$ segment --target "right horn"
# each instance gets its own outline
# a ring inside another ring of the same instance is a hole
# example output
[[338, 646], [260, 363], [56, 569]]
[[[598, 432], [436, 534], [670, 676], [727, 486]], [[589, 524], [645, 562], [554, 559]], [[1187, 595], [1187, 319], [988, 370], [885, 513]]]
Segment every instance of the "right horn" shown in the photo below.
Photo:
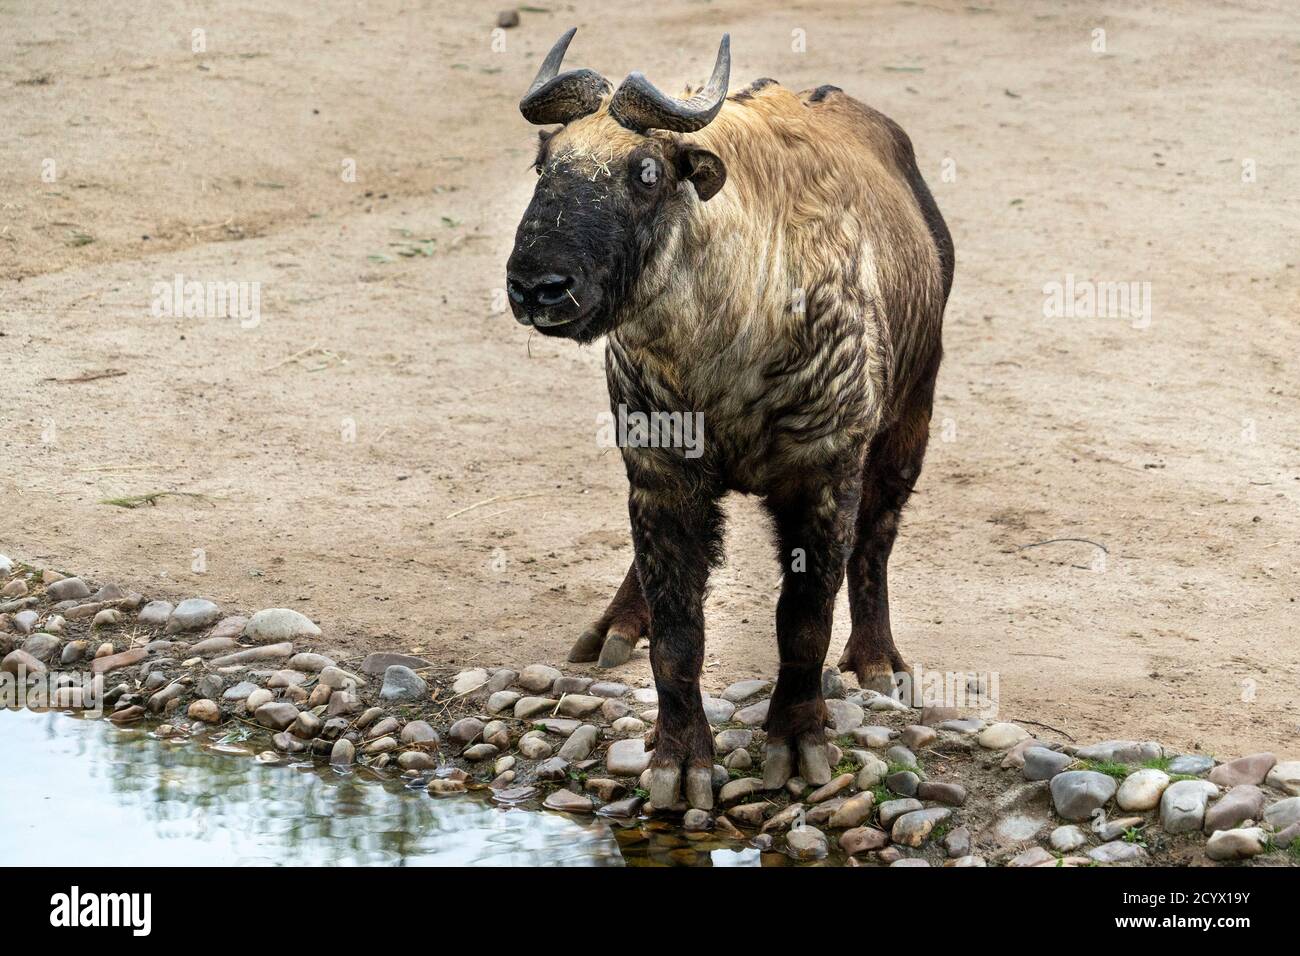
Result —
[[680, 99], [663, 94], [640, 72], [632, 72], [616, 90], [610, 103], [609, 112], [621, 125], [636, 130], [662, 129], [678, 132], [692, 132], [703, 128], [714, 119], [725, 101], [730, 69], [729, 34], [723, 34], [712, 75], [702, 91], [687, 99]]
[[563, 124], [594, 112], [599, 108], [602, 98], [610, 92], [611, 84], [600, 74], [588, 69], [571, 70], [559, 75], [559, 70], [569, 44], [576, 32], [576, 27], [567, 31], [556, 43], [548, 54], [532, 84], [520, 102], [520, 111], [528, 121], [536, 125]]

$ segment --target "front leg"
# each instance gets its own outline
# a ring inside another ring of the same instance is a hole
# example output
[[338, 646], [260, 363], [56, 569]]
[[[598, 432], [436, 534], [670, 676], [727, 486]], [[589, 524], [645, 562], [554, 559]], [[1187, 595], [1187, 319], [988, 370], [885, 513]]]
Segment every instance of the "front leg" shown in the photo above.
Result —
[[771, 701], [766, 726], [768, 738], [763, 777], [765, 789], [780, 789], [793, 774], [796, 757], [801, 775], [810, 785], [823, 785], [831, 780], [825, 737], [826, 710], [821, 690], [821, 674], [830, 639], [836, 595], [843, 580], [861, 484], [853, 475], [854, 469], [833, 469], [819, 481], [772, 496], [766, 502], [775, 522], [783, 572], [782, 592], [778, 601], [776, 626], [780, 660], [778, 679]]
[[711, 809], [713, 804], [712, 771], [714, 748], [699, 685], [704, 649], [703, 599], [709, 573], [720, 552], [722, 518], [716, 497], [674, 482], [633, 481], [629, 504], [638, 573], [650, 616], [650, 657], [659, 700], [651, 768], [650, 801], [659, 809], [677, 806], [683, 778], [687, 803], [698, 809]]

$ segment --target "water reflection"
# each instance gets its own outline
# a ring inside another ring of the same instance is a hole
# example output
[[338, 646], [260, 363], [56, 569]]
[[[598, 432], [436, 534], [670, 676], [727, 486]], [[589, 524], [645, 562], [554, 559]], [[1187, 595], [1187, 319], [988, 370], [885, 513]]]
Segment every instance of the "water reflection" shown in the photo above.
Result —
[[0, 711], [0, 856], [7, 865], [388, 865], [599, 866], [636, 865], [751, 866], [773, 864], [772, 855], [720, 842], [710, 835], [687, 835], [654, 825], [621, 827], [608, 821], [494, 806], [483, 794], [435, 798], [364, 770], [344, 776], [308, 760], [258, 762], [252, 742], [221, 745], [206, 739], [159, 740], [144, 726], [117, 727], [105, 720], [82, 719], [60, 712]]

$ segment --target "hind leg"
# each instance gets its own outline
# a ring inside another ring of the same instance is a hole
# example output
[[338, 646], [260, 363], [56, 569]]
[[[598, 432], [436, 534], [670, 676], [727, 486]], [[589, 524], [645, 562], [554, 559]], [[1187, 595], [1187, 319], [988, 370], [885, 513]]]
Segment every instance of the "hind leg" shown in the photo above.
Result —
[[891, 629], [888, 593], [888, 563], [898, 528], [901, 512], [920, 473], [929, 435], [932, 383], [928, 392], [900, 421], [874, 439], [864, 469], [863, 491], [857, 521], [855, 546], [848, 565], [849, 598], [852, 622], [851, 634], [839, 664], [840, 671], [854, 671], [861, 687], [891, 694], [895, 685], [895, 674], [908, 672], [908, 667], [895, 645]]
[[583, 632], [570, 650], [568, 657], [569, 662], [589, 662], [598, 660], [601, 667], [613, 667], [626, 662], [639, 640], [649, 637], [649, 609], [643, 594], [634, 560], [622, 583], [605, 611], [598, 620]]

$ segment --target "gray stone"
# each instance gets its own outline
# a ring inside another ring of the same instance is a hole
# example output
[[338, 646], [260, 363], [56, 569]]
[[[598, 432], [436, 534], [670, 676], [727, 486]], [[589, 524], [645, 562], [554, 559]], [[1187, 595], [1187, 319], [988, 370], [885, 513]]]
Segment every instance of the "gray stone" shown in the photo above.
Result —
[[517, 684], [526, 690], [541, 694], [550, 691], [554, 683], [563, 676], [558, 669], [542, 664], [536, 664], [525, 667], [517, 679]]
[[759, 702], [736, 711], [733, 717], [736, 721], [748, 727], [753, 727], [763, 724], [766, 720], [770, 704], [770, 699]]
[[564, 789], [560, 789], [548, 794], [542, 805], [548, 809], [567, 813], [585, 814], [593, 812], [593, 804], [590, 798]]
[[568, 694], [575, 695], [588, 695], [588, 689], [593, 682], [593, 678], [564, 675], [554, 681], [550, 691], [556, 697]]
[[165, 632], [169, 634], [193, 631], [203, 629], [216, 622], [220, 615], [220, 608], [212, 601], [202, 598], [190, 598], [180, 602], [173, 610], [165, 627]]
[[908, 725], [901, 733], [901, 743], [914, 752], [929, 746], [937, 740], [938, 734], [933, 728], [922, 725]]
[[1268, 774], [1265, 781], [1267, 785], [1274, 787], [1292, 796], [1300, 796], [1300, 761], [1284, 761], [1276, 764]]
[[62, 643], [59, 638], [49, 634], [41, 633], [36, 633], [27, 638], [23, 644], [23, 650], [41, 662], [47, 663], [61, 651]]
[[1250, 828], [1221, 830], [1212, 834], [1206, 845], [1206, 854], [1209, 859], [1217, 861], [1227, 861], [1249, 859], [1268, 850], [1268, 835], [1261, 827]]
[[721, 694], [722, 699], [729, 701], [735, 704], [740, 704], [751, 698], [769, 691], [773, 685], [770, 681], [755, 679], [738, 681], [728, 686]]
[[1202, 828], [1209, 799], [1218, 794], [1218, 787], [1210, 782], [1201, 780], [1183, 780], [1171, 784], [1163, 793], [1160, 804], [1161, 823], [1166, 833], [1174, 834], [1198, 831]]
[[484, 722], [476, 717], [464, 717], [453, 723], [448, 731], [449, 738], [455, 743], [462, 746], [468, 745], [479, 739], [485, 728]]
[[888, 748], [892, 739], [899, 733], [888, 726], [873, 726], [855, 728], [852, 732], [854, 739], [859, 745], [875, 749]]
[[1147, 768], [1136, 771], [1128, 776], [1119, 787], [1116, 799], [1117, 805], [1122, 809], [1128, 811], [1148, 811], [1154, 809], [1159, 803], [1164, 790], [1169, 786], [1170, 778], [1165, 772], [1152, 768]]
[[651, 753], [646, 752], [643, 739], [632, 738], [613, 742], [607, 749], [605, 761], [607, 771], [616, 776], [638, 776], [648, 767]]
[[523, 735], [517, 743], [519, 751], [525, 758], [539, 760], [544, 759], [551, 756], [554, 750], [550, 743], [540, 734], [536, 732], [530, 732]]
[[1168, 765], [1168, 774], [1198, 776], [1205, 773], [1214, 767], [1214, 760], [1208, 756], [1198, 755], [1181, 755], [1173, 758]]
[[1074, 825], [1064, 825], [1054, 829], [1050, 837], [1050, 842], [1053, 848], [1059, 852], [1066, 853], [1083, 846], [1088, 842], [1087, 837], [1083, 830]]
[[540, 714], [552, 713], [558, 702], [550, 698], [527, 696], [516, 701], [513, 713], [516, 718], [525, 720]]
[[1113, 777], [1098, 772], [1082, 770], [1061, 773], [1052, 778], [1050, 785], [1053, 804], [1059, 816], [1068, 821], [1077, 821], [1089, 819], [1094, 811], [1103, 806], [1115, 795], [1117, 784]]
[[567, 779], [569, 770], [569, 761], [559, 756], [549, 758], [538, 765], [536, 772], [538, 779], [542, 780], [555, 781]]
[[829, 826], [836, 829], [853, 828], [865, 823], [869, 818], [874, 807], [874, 796], [870, 791], [854, 795], [846, 799], [836, 807], [829, 819]]
[[849, 701], [836, 699], [827, 699], [825, 703], [832, 730], [837, 734], [848, 733], [861, 726], [865, 717], [865, 713], [862, 707]]
[[844, 698], [846, 693], [843, 679], [838, 669], [834, 667], [828, 667], [823, 670], [821, 677], [821, 686], [823, 698], [827, 701]]
[[410, 745], [416, 745], [425, 750], [437, 750], [440, 742], [439, 736], [430, 724], [422, 720], [415, 720], [407, 723], [401, 730], [400, 739], [403, 744]]
[[335, 661], [323, 655], [314, 653], [297, 653], [288, 662], [289, 668], [308, 674], [318, 674], [326, 667], [335, 665]]
[[639, 813], [644, 801], [642, 797], [634, 796], [606, 804], [599, 812], [600, 815], [623, 819], [635, 818]]
[[903, 814], [895, 819], [891, 827], [891, 838], [894, 843], [915, 848], [924, 845], [935, 826], [949, 818], [953, 812], [945, 806], [914, 811]]
[[168, 601], [160, 600], [155, 600], [146, 604], [140, 611], [137, 617], [137, 624], [148, 627], [158, 627], [165, 626], [174, 609], [174, 605]]
[[847, 855], [854, 856], [863, 853], [881, 849], [888, 843], [888, 834], [881, 830], [872, 827], [862, 826], [848, 830], [840, 836], [839, 842], [841, 850]]
[[949, 858], [961, 858], [969, 855], [972, 847], [972, 836], [970, 830], [963, 826], [950, 831], [943, 839], [942, 843]]
[[1068, 755], [1040, 747], [1035, 746], [1026, 749], [1023, 754], [1024, 761], [1022, 771], [1024, 778], [1031, 781], [1050, 780], [1073, 763], [1075, 759]]
[[591, 684], [586, 691], [592, 695], [610, 699], [624, 697], [631, 689], [624, 683], [605, 681], [598, 681]]
[[537, 726], [543, 728], [549, 732], [565, 738], [578, 729], [581, 724], [578, 720], [572, 719], [547, 717], [539, 719], [534, 722]]
[[458, 673], [453, 679], [451, 689], [452, 694], [456, 696], [463, 696], [475, 691], [485, 688], [490, 679], [487, 670], [482, 668], [474, 668]]
[[238, 651], [212, 659], [211, 666], [218, 668], [290, 658], [293, 653], [293, 646], [290, 642], [285, 644], [266, 645]]
[[1163, 756], [1163, 747], [1155, 741], [1110, 740], [1078, 749], [1076, 755], [1077, 759], [1101, 762], [1114, 762], [1132, 765], [1158, 759]]
[[931, 801], [954, 807], [959, 807], [964, 805], [967, 798], [967, 792], [965, 786], [954, 782], [934, 780], [927, 780], [921, 782], [916, 791], [916, 796], [923, 801]]
[[480, 762], [486, 760], [495, 758], [499, 753], [499, 749], [494, 745], [486, 743], [480, 743], [469, 747], [464, 750], [462, 754], [463, 758], [472, 762]]
[[1264, 816], [1265, 821], [1276, 831], [1284, 830], [1300, 821], [1300, 796], [1282, 799], [1266, 809]]
[[978, 734], [977, 741], [981, 747], [994, 750], [1005, 750], [1031, 736], [1026, 730], [1017, 724], [1006, 722], [999, 722], [988, 726]]
[[355, 761], [355, 748], [352, 742], [346, 738], [341, 737], [334, 742], [331, 750], [329, 761], [332, 766], [349, 766]]
[[920, 778], [916, 773], [909, 771], [900, 771], [888, 775], [885, 779], [886, 786], [894, 793], [909, 797], [916, 796], [920, 782]]
[[719, 802], [725, 804], [744, 799], [763, 790], [762, 779], [754, 777], [744, 777], [727, 782], [720, 790], [718, 794]]
[[885, 758], [889, 763], [900, 765], [904, 767], [913, 768], [917, 767], [917, 760], [914, 754], [906, 747], [900, 745], [896, 745], [886, 749]]
[[380, 699], [387, 701], [422, 701], [428, 697], [428, 687], [426, 681], [408, 667], [394, 664], [388, 667], [384, 673], [383, 684], [380, 693]]
[[716, 736], [714, 740], [716, 751], [720, 753], [729, 753], [738, 749], [748, 748], [753, 743], [753, 731], [738, 729], [721, 730]]
[[565, 716], [578, 718], [587, 716], [600, 709], [606, 699], [590, 695], [570, 693], [560, 698], [557, 712]]
[[320, 637], [322, 632], [319, 627], [304, 615], [297, 611], [285, 608], [270, 608], [257, 611], [247, 621], [243, 629], [243, 636], [257, 643], [277, 643], [287, 641], [308, 640]]
[[586, 759], [591, 753], [599, 739], [600, 735], [599, 729], [593, 725], [588, 724], [580, 727], [570, 735], [560, 749], [558, 756], [571, 762], [576, 762]]
[[705, 696], [702, 700], [706, 718], [710, 724], [714, 725], [727, 722], [731, 719], [736, 710], [735, 704], [724, 699]]
[[890, 828], [896, 819], [908, 813], [924, 809], [920, 801], [912, 798], [905, 798], [885, 801], [880, 804], [878, 813], [880, 825], [886, 828]]
[[298, 717], [299, 711], [293, 703], [272, 701], [257, 707], [254, 715], [256, 722], [265, 727], [278, 731], [284, 731], [293, 724]]
[[791, 855], [800, 860], [816, 860], [824, 858], [828, 853], [827, 839], [821, 831], [812, 826], [802, 826], [790, 830], [786, 835], [786, 846]]
[[1053, 863], [1055, 859], [1050, 852], [1041, 847], [1036, 846], [1025, 850], [1008, 861], [1007, 866], [1013, 868], [1027, 868], [1040, 866], [1044, 864]]
[[1115, 840], [1090, 849], [1086, 854], [1092, 859], [1101, 863], [1116, 863], [1145, 862], [1150, 858], [1145, 848], [1138, 844]]
[[521, 698], [521, 693], [508, 690], [501, 690], [491, 694], [488, 698], [486, 707], [489, 713], [494, 714], [504, 713], [508, 711], [512, 712], [516, 704]]
[[90, 596], [92, 592], [86, 583], [79, 577], [67, 577], [47, 585], [45, 592], [47, 598], [52, 602], [58, 602], [82, 599]]
[[1209, 781], [1221, 787], [1233, 787], [1244, 784], [1255, 785], [1262, 784], [1276, 763], [1276, 756], [1272, 753], [1258, 753], [1253, 755], [1242, 757], [1215, 767], [1208, 775]]
[[225, 691], [222, 695], [223, 700], [233, 701], [246, 700], [253, 693], [259, 689], [257, 685], [249, 681], [241, 681]]
[[1203, 828], [1206, 833], [1235, 828], [1246, 821], [1258, 821], [1262, 819], [1266, 798], [1265, 792], [1257, 786], [1250, 784], [1242, 784], [1234, 787], [1207, 809], [1204, 820]]

